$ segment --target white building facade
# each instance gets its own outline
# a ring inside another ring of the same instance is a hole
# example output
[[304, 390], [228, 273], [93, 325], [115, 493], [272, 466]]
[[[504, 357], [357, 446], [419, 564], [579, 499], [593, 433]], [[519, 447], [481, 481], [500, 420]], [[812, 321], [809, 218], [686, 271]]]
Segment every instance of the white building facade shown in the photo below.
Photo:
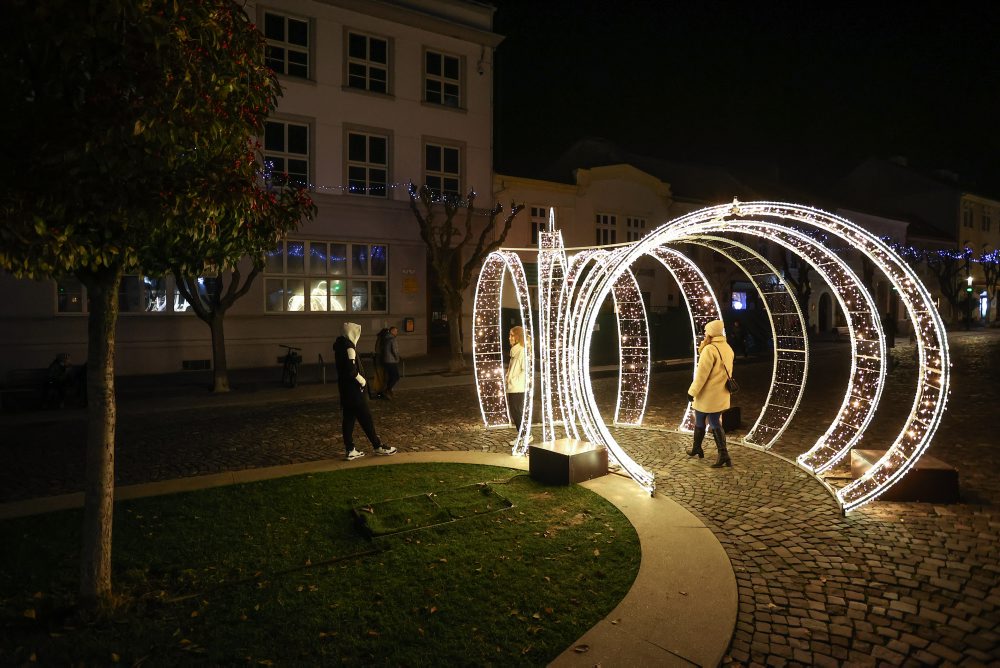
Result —
[[[277, 73], [284, 93], [262, 139], [265, 160], [275, 177], [307, 185], [318, 208], [317, 216], [267, 255], [265, 271], [226, 315], [227, 356], [230, 368], [274, 365], [283, 343], [300, 347], [306, 363], [326, 356], [346, 320], [363, 325], [362, 350], [370, 349], [377, 330], [392, 324], [400, 327], [399, 349], [404, 356], [425, 354], [428, 344], [430, 286], [425, 248], [409, 205], [407, 183], [426, 184], [443, 195], [460, 196], [477, 187], [485, 192], [491, 185], [493, 52], [502, 38], [492, 32], [493, 6], [462, 0], [416, 0], [405, 2], [362, 0], [277, 0], [247, 4], [248, 12], [267, 39], [266, 60]], [[116, 372], [121, 375], [169, 372], [206, 367], [212, 358], [209, 330], [176, 292], [172, 276], [125, 276], [120, 295]], [[86, 292], [76, 281], [21, 281], [1, 275], [0, 294], [6, 309], [0, 316], [0, 370], [46, 366], [57, 352], [69, 352], [76, 361], [86, 358]]]

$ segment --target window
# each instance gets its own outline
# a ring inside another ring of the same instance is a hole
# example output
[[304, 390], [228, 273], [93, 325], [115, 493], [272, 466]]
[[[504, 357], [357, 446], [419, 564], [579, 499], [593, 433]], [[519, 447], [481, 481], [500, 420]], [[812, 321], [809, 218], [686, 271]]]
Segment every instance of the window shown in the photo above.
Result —
[[639, 240], [645, 235], [646, 221], [644, 218], [632, 217], [626, 217], [626, 240], [630, 242]]
[[57, 280], [56, 288], [57, 292], [57, 313], [83, 313], [85, 310], [85, 299], [84, 288], [81, 282], [74, 277], [65, 277]]
[[265, 123], [264, 158], [266, 170], [270, 173], [272, 182], [277, 185], [291, 185], [299, 187], [307, 187], [309, 183], [309, 125], [280, 121], [269, 121]]
[[973, 228], [973, 213], [971, 207], [967, 206], [963, 208], [963, 227]]
[[596, 216], [596, 245], [602, 245], [613, 244], [617, 243], [616, 239], [617, 221], [617, 216], [610, 214], [602, 214], [598, 213]]
[[457, 57], [431, 51], [425, 51], [425, 102], [457, 108], [461, 106], [460, 91], [460, 59]]
[[428, 143], [425, 147], [425, 183], [435, 196], [442, 197], [460, 197], [461, 151], [458, 147], [440, 145]]
[[348, 180], [348, 192], [357, 195], [385, 198], [387, 194], [388, 160], [388, 136], [352, 131], [348, 133], [348, 162], [347, 166]]
[[276, 73], [305, 79], [309, 78], [310, 47], [309, 42], [309, 21], [270, 12], [264, 12], [265, 62]]
[[388, 93], [388, 40], [355, 32], [348, 32], [347, 45], [347, 87], [379, 93]]
[[530, 206], [531, 230], [531, 244], [537, 245], [540, 237], [540, 233], [547, 229], [549, 213], [547, 207]]
[[387, 288], [387, 246], [380, 244], [290, 240], [281, 243], [265, 256], [265, 311], [269, 313], [288, 312], [384, 312], [388, 311]]
[[990, 212], [984, 212], [982, 216], [981, 223], [981, 227], [982, 231], [990, 232], [992, 223]]
[[731, 308], [738, 311], [747, 309], [747, 293], [744, 291], [733, 291], [731, 298]]

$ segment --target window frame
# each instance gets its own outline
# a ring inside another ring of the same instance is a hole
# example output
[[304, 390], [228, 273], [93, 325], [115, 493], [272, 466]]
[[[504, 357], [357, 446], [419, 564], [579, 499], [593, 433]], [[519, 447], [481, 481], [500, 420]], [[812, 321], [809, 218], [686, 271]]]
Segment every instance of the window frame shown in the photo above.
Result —
[[[423, 182], [433, 192], [435, 197], [453, 196], [457, 199], [462, 199], [465, 180], [465, 164], [466, 146], [465, 142], [451, 140], [435, 137], [422, 137], [421, 163]], [[458, 158], [458, 173], [444, 171], [445, 161], [444, 151], [448, 149], [456, 150]], [[441, 170], [434, 171], [428, 168], [427, 152], [429, 147], [435, 147], [441, 149], [440, 158]], [[457, 190], [444, 192], [444, 180], [453, 177], [457, 179]], [[430, 177], [441, 179], [441, 189], [436, 189], [430, 186]]]
[[[422, 80], [421, 99], [422, 103], [442, 108], [464, 110], [466, 106], [465, 101], [465, 84], [466, 60], [465, 56], [430, 47], [424, 47], [422, 51]], [[441, 58], [441, 72], [437, 74], [431, 74], [428, 69], [428, 56], [432, 54]], [[447, 58], [456, 61], [458, 72], [457, 78], [448, 77], [445, 73], [446, 69], [445, 64]], [[439, 83], [438, 100], [432, 100], [428, 98], [428, 85], [431, 81]], [[446, 102], [447, 97], [446, 88], [450, 84], [457, 88], [457, 92], [455, 104], [450, 104]]]
[[595, 214], [596, 246], [617, 244], [617, 214], [597, 212]]
[[[343, 167], [344, 181], [347, 185], [345, 192], [350, 195], [380, 199], [389, 199], [393, 173], [392, 166], [393, 160], [394, 132], [391, 130], [361, 125], [345, 124], [343, 131]], [[375, 194], [371, 192], [371, 171], [378, 168], [379, 164], [368, 161], [364, 162], [352, 160], [350, 154], [350, 141], [351, 135], [361, 135], [366, 137], [366, 158], [368, 158], [370, 146], [368, 140], [374, 137], [385, 139], [385, 163], [381, 166], [385, 174], [383, 194]], [[352, 167], [364, 169], [366, 189], [363, 193], [352, 190], [351, 185], [352, 181], [350, 173]]]
[[646, 233], [646, 218], [637, 216], [626, 216], [626, 241], [631, 242], [640, 240]]
[[[314, 73], [315, 55], [315, 23], [312, 18], [261, 5], [258, 9], [258, 23], [265, 40], [265, 62], [270, 68], [270, 63], [268, 59], [268, 48], [273, 45], [284, 50], [283, 65], [282, 71], [272, 70], [278, 76], [300, 81], [315, 81]], [[288, 20], [298, 21], [306, 24], [307, 43], [304, 51], [306, 59], [306, 76], [288, 73], [288, 50], [303, 52], [303, 46], [288, 41]], [[266, 36], [266, 18], [268, 14], [284, 18], [284, 29], [285, 39], [280, 41]]]
[[[390, 283], [390, 245], [380, 241], [353, 241], [333, 239], [286, 238], [280, 242], [281, 270], [276, 272], [267, 266], [274, 257], [274, 250], [265, 261], [265, 268], [263, 272], [263, 315], [314, 314], [350, 315], [355, 314], [388, 314], [390, 307], [389, 287]], [[301, 271], [290, 270], [288, 260], [289, 244], [302, 244], [303, 267]], [[354, 310], [352, 297], [354, 284], [366, 284], [367, 308], [363, 310]], [[371, 260], [373, 247], [382, 247], [385, 253], [383, 274], [372, 273]], [[354, 268], [354, 246], [366, 246], [366, 273], [355, 273]], [[337, 273], [331, 261], [331, 246], [344, 246], [344, 273]], [[310, 260], [313, 256], [313, 244], [325, 245], [324, 260], [325, 272], [317, 271]], [[288, 310], [289, 301], [297, 295], [289, 287], [290, 282], [302, 282], [302, 309]], [[343, 310], [333, 308], [331, 287], [334, 281], [343, 282]], [[325, 309], [314, 309], [313, 305], [319, 296], [314, 291], [314, 283], [326, 280]], [[281, 310], [270, 308], [269, 300], [272, 293], [269, 287], [277, 281], [281, 283]], [[382, 284], [384, 288], [384, 309], [375, 310], [371, 307], [375, 292], [373, 284]]]
[[[288, 182], [276, 181], [271, 177], [275, 185], [290, 185], [308, 189], [312, 189], [313, 185], [315, 143], [314, 121], [310, 118], [298, 117], [287, 115], [280, 115], [265, 119], [265, 134], [261, 139], [262, 153], [265, 169], [269, 155], [284, 161], [285, 167], [280, 173], [288, 173], [287, 168], [289, 159], [304, 160], [306, 167], [305, 183], [298, 183], [290, 178]], [[305, 127], [306, 131], [306, 149], [307, 153], [303, 156], [288, 150], [288, 130], [289, 126]], [[282, 124], [284, 128], [283, 135], [284, 151], [275, 151], [267, 148], [267, 125], [272, 123]]]
[[[392, 97], [394, 89], [394, 42], [391, 37], [363, 30], [345, 26], [343, 30], [343, 80], [342, 89], [347, 90], [381, 96]], [[372, 90], [372, 84], [371, 70], [372, 66], [383, 66], [385, 70], [385, 91]], [[373, 39], [385, 43], [386, 63], [380, 63], [371, 59], [371, 43]], [[351, 55], [351, 38], [352, 34], [366, 39], [365, 57], [361, 58]], [[365, 83], [364, 87], [352, 85], [352, 78], [351, 65], [363, 65], [365, 69], [364, 79]]]

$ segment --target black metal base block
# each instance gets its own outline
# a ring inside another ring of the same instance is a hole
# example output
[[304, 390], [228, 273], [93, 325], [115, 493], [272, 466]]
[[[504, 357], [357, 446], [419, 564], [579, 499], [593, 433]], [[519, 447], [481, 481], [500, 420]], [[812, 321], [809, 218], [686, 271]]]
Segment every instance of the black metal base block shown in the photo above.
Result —
[[534, 479], [547, 484], [564, 485], [581, 482], [606, 475], [608, 471], [608, 459], [607, 450], [602, 446], [575, 439], [560, 439], [529, 446], [528, 450], [530, 475]]
[[[924, 454], [904, 476], [880, 495], [878, 500], [889, 501], [912, 501], [932, 503], [954, 503], [960, 501], [958, 476], [957, 470], [944, 462]], [[851, 453], [851, 471], [853, 479], [858, 479], [863, 475], [885, 454], [884, 450], [853, 449]]]

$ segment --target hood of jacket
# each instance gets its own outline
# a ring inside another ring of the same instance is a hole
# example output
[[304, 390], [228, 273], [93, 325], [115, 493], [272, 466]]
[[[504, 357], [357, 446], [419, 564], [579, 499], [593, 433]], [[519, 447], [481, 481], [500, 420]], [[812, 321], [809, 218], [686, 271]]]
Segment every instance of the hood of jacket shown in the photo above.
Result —
[[352, 344], [356, 345], [359, 339], [361, 332], [361, 325], [351, 322], [347, 322], [343, 324], [342, 335], [349, 340]]
[[724, 336], [724, 324], [722, 320], [715, 320], [708, 322], [705, 328], [705, 335], [713, 337], [719, 337]]

